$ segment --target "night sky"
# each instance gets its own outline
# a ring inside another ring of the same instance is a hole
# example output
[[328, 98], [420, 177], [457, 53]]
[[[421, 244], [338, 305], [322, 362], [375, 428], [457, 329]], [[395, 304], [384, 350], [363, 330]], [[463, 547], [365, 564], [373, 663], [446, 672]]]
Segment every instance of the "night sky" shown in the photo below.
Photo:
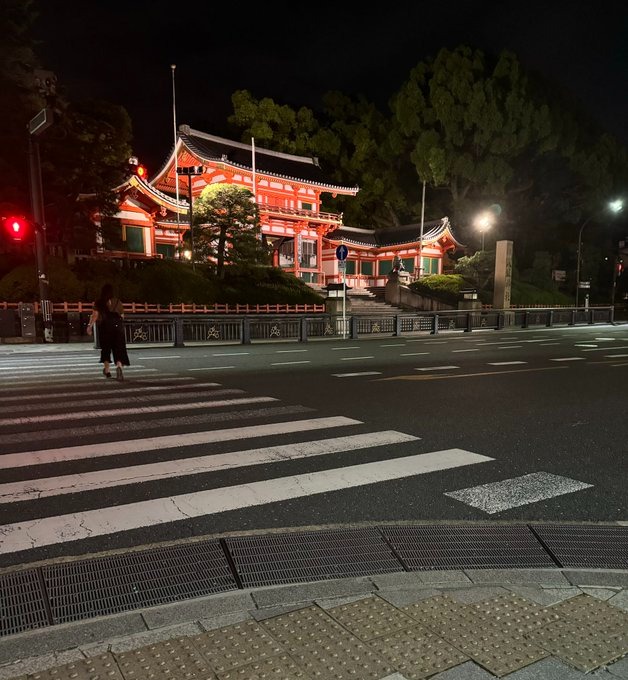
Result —
[[254, 3], [177, 2], [158, 0], [39, 0], [40, 17], [36, 25], [37, 50], [46, 68], [54, 71], [70, 98], [98, 97], [123, 105], [133, 118], [134, 151], [154, 172], [163, 161], [173, 141], [171, 64], [176, 64], [177, 121], [221, 136], [228, 133], [226, 119], [232, 111], [230, 96], [237, 89], [248, 89], [256, 98], [269, 97], [281, 104], [319, 108], [321, 95], [330, 90], [363, 95], [383, 108], [415, 64], [442, 48], [466, 44], [491, 53], [510, 48], [528, 69], [537, 70], [578, 98], [607, 130], [628, 145], [628, 2], [624, 0], [520, 2], [503, 1], [374, 3], [378, 9], [365, 9], [362, 2]]

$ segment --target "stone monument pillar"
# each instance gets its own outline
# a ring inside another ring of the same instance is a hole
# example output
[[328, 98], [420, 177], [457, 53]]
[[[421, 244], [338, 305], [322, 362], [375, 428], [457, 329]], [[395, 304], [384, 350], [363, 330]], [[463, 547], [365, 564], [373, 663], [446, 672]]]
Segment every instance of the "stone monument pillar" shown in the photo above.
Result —
[[509, 309], [511, 298], [512, 269], [513, 241], [502, 240], [496, 242], [493, 306], [494, 309]]

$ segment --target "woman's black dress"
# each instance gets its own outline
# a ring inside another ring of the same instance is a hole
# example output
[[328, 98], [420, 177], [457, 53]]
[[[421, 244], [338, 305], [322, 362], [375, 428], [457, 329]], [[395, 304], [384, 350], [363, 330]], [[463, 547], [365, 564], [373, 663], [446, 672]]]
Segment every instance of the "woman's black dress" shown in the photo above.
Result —
[[126, 342], [123, 319], [119, 313], [110, 309], [108, 305], [99, 301], [95, 303], [95, 307], [99, 314], [98, 321], [98, 339], [101, 347], [100, 362], [110, 361], [113, 353], [113, 363], [119, 362], [125, 366], [129, 366], [130, 362], [127, 353]]

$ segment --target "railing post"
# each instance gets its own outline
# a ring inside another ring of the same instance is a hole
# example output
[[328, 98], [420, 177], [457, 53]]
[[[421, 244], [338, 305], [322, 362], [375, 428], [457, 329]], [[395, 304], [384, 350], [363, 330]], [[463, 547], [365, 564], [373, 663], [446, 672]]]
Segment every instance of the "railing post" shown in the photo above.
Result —
[[527, 329], [528, 327], [528, 310], [524, 310], [523, 317], [522, 327], [523, 329]]
[[438, 329], [439, 315], [434, 313], [433, 318], [433, 324], [431, 332], [431, 334], [438, 334]]
[[175, 317], [174, 322], [174, 347], [184, 347], [183, 336], [183, 319], [180, 317]]
[[301, 318], [300, 323], [300, 342], [306, 342], [308, 341], [307, 332], [307, 316], [306, 318], [305, 316]]
[[400, 315], [396, 314], [395, 317], [394, 332], [394, 336], [400, 336], [401, 334], [401, 319]]
[[465, 332], [470, 332], [472, 331], [472, 327], [473, 317], [471, 311], [467, 311], [467, 320], [466, 325]]
[[358, 319], [356, 315], [352, 315], [350, 318], [350, 339], [354, 340], [358, 339]]
[[245, 316], [242, 320], [242, 344], [251, 344], [250, 324], [250, 320]]
[[497, 321], [496, 330], [502, 330], [504, 327], [504, 314], [502, 311], [498, 311], [497, 316]]
[[593, 325], [594, 323], [594, 311], [595, 310], [591, 309], [589, 311], [589, 319], [588, 323], [589, 325]]
[[571, 317], [568, 325], [573, 326], [574, 326], [576, 322], [576, 319], [577, 309], [575, 308], [571, 310]]
[[614, 317], [614, 313], [615, 309], [614, 305], [609, 308], [609, 323], [613, 325], [615, 325]]
[[548, 310], [547, 314], [546, 327], [552, 327], [553, 323], [553, 317], [554, 311], [552, 310]]

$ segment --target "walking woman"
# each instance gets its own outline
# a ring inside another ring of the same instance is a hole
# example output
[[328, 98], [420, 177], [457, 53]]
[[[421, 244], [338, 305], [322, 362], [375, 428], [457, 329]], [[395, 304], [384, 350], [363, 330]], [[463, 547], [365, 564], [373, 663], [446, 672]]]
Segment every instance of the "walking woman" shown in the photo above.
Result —
[[105, 284], [102, 288], [100, 296], [94, 303], [94, 308], [87, 329], [87, 334], [92, 335], [94, 323], [97, 325], [97, 336], [101, 347], [100, 362], [104, 364], [103, 375], [107, 378], [111, 378], [110, 367], [112, 362], [111, 358], [113, 353], [113, 362], [116, 367], [116, 379], [122, 382], [124, 378], [122, 367], [131, 365], [127, 353], [123, 316], [123, 305], [119, 298], [114, 296], [113, 285]]

